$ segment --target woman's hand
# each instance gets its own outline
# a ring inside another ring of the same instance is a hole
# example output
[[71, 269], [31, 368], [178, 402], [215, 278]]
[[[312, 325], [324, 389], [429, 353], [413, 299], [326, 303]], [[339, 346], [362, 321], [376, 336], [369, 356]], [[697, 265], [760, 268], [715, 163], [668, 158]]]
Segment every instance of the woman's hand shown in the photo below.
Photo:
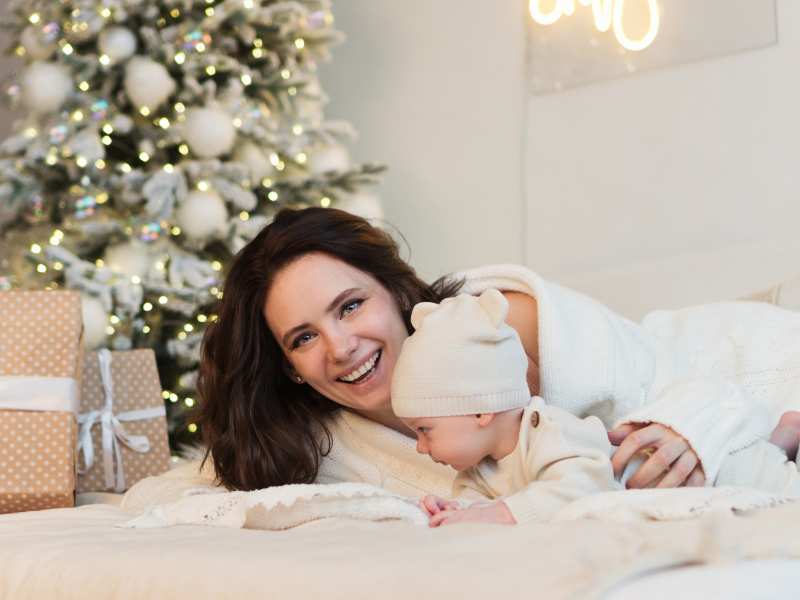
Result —
[[660, 424], [625, 424], [609, 432], [608, 436], [612, 444], [620, 446], [612, 457], [612, 464], [615, 476], [619, 478], [630, 460], [637, 454], [644, 454], [650, 456], [629, 479], [626, 484], [628, 488], [646, 488], [650, 487], [667, 488], [683, 486], [704, 486], [705, 477], [697, 455], [684, 438], [672, 430]]
[[516, 524], [516, 521], [505, 503], [501, 501], [486, 503], [475, 503], [466, 508], [459, 508], [442, 510], [430, 517], [429, 522], [429, 527], [437, 527], [441, 525], [447, 525], [455, 523], [468, 522], [480, 522], [511, 525]]

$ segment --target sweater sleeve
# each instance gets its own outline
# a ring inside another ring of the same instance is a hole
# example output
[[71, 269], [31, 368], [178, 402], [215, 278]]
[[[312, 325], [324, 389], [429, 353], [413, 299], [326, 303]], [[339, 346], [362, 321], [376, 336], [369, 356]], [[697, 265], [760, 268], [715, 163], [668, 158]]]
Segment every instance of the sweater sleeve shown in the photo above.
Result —
[[547, 407], [539, 411], [539, 424], [530, 426], [525, 463], [525, 477], [529, 483], [517, 492], [502, 498], [518, 523], [548, 520], [559, 510], [574, 500], [593, 493], [621, 489], [619, 484], [614, 480], [610, 457], [611, 447], [601, 421], [594, 416], [581, 419], [554, 407]]
[[707, 376], [676, 381], [657, 393], [654, 401], [632, 412], [616, 423], [615, 427], [624, 424], [648, 424], [655, 423], [668, 427], [683, 437], [698, 456], [706, 478], [706, 485], [713, 485], [723, 460], [731, 452], [747, 446], [768, 433], [768, 418], [765, 408], [747, 397], [739, 385], [723, 378]]

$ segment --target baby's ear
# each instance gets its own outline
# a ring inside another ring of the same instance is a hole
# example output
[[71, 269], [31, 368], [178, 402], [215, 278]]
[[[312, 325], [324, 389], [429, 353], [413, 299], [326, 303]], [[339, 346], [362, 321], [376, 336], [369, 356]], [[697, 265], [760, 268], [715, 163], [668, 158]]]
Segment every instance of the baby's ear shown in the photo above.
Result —
[[425, 317], [438, 308], [438, 304], [430, 302], [420, 302], [414, 306], [411, 315], [411, 322], [415, 331], [419, 329]]
[[498, 328], [504, 323], [507, 316], [509, 307], [508, 302], [501, 292], [496, 289], [487, 289], [479, 297], [479, 302], [488, 315], [493, 325]]

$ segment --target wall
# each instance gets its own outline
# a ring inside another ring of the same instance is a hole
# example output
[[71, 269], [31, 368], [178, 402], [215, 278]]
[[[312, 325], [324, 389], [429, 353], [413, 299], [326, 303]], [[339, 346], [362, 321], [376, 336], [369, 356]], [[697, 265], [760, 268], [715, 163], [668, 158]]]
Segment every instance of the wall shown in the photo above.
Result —
[[350, 39], [334, 51], [334, 60], [322, 70], [324, 87], [331, 97], [328, 115], [351, 121], [361, 133], [353, 151], [356, 159], [382, 161], [391, 167], [380, 190], [387, 218], [405, 235], [412, 249], [411, 261], [426, 279], [460, 268], [492, 262], [518, 262], [522, 261], [524, 103], [525, 3], [478, 0], [409, 0], [403, 1], [348, 0], [333, 3], [338, 26]]
[[789, 275], [800, 276], [798, 144], [800, 136], [800, 79], [797, 75], [797, 58], [800, 54], [800, 4], [792, 0], [778, 0], [778, 45], [717, 59], [708, 60], [529, 99], [526, 182], [528, 205], [526, 263], [595, 295], [634, 318], [656, 306], [665, 307], [730, 298], [757, 290]]

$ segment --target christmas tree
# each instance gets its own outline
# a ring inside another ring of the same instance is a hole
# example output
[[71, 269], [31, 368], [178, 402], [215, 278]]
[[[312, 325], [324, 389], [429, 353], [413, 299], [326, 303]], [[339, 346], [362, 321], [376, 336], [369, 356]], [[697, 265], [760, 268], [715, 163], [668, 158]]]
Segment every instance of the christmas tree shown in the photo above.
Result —
[[225, 267], [231, 257], [285, 206], [371, 204], [360, 186], [375, 182], [379, 165], [352, 166], [343, 143], [353, 134], [348, 124], [323, 120], [324, 95], [318, 82], [317, 65], [329, 57], [329, 47], [339, 40], [328, 0], [11, 0], [12, 51], [24, 61], [18, 79], [7, 89], [8, 101], [25, 111], [10, 137], [0, 145], [0, 288], [68, 288], [82, 291], [87, 347], [121, 349], [151, 346], [157, 353], [173, 446], [194, 440], [197, 427], [184, 417], [195, 402], [193, 393], [203, 327], [215, 320], [214, 305], [222, 296]]

